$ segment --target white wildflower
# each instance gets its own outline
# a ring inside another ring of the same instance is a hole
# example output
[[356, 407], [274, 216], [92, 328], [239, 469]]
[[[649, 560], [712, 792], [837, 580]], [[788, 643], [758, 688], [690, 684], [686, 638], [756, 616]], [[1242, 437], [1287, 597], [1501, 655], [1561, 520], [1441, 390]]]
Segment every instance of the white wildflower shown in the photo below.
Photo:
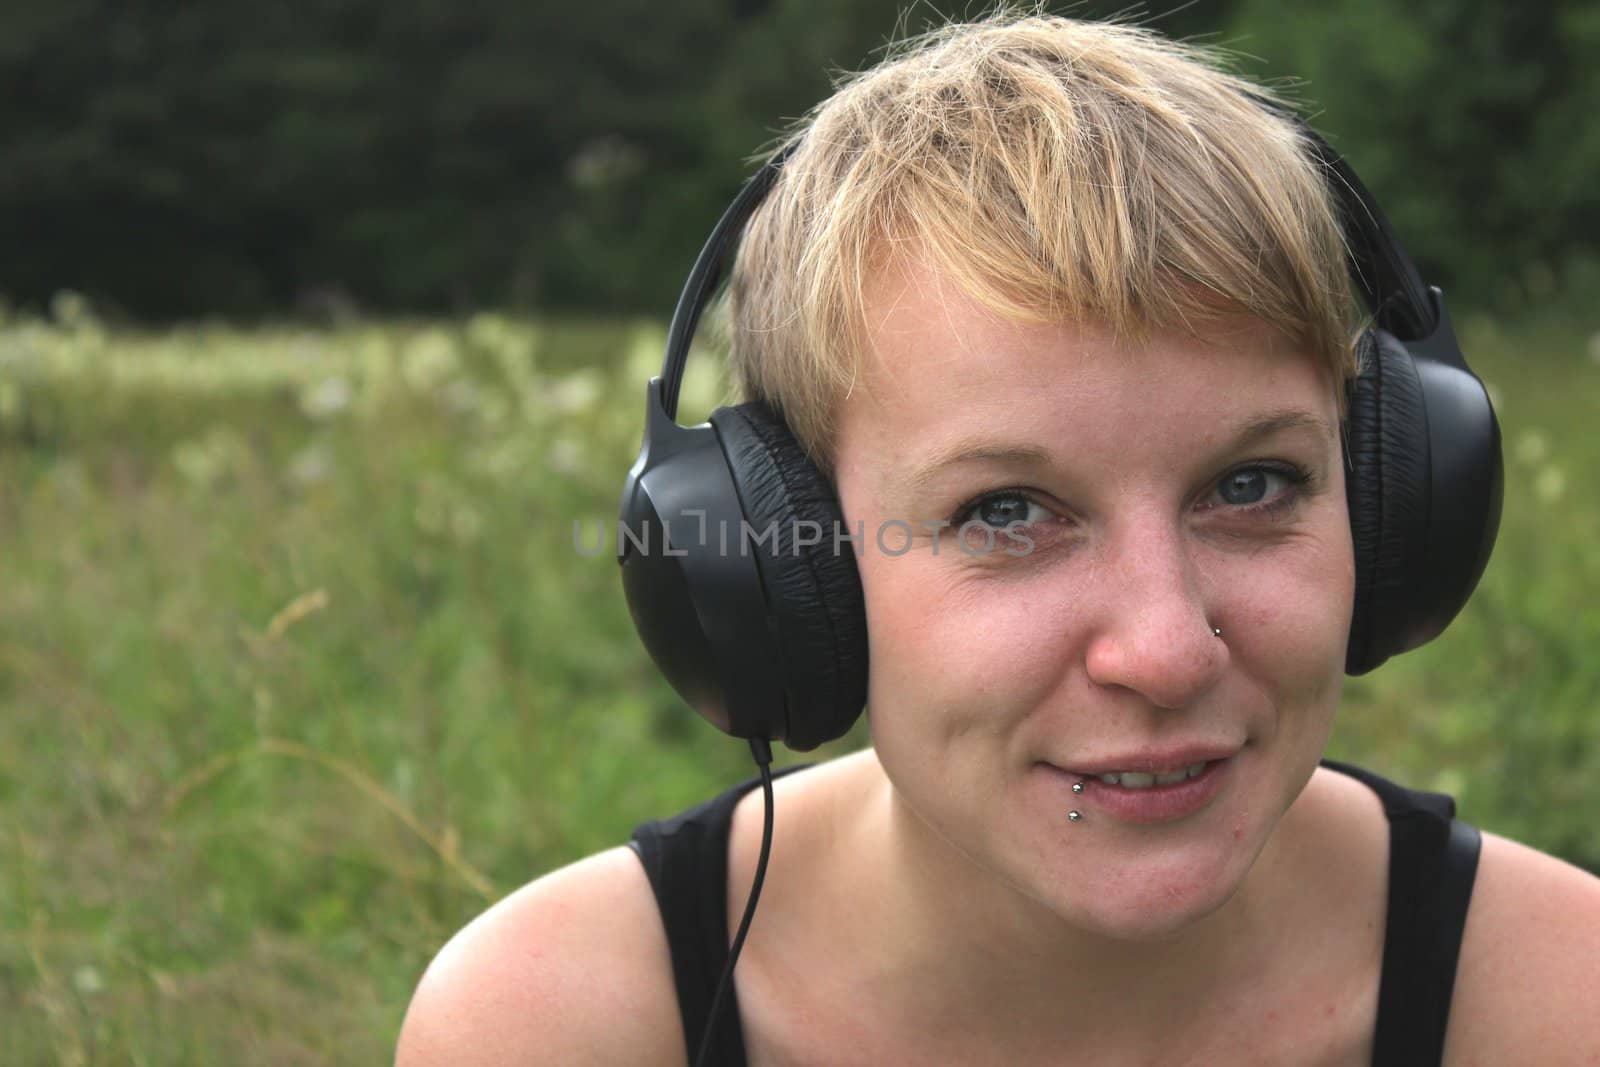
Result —
[[451, 382], [445, 386], [442, 394], [445, 407], [453, 413], [459, 415], [471, 414], [480, 407], [480, 391], [477, 385], [471, 380], [463, 378]]
[[105, 991], [105, 982], [101, 973], [97, 968], [91, 965], [86, 964], [76, 968], [73, 974], [73, 985], [78, 992], [87, 995], [93, 995]]
[[417, 392], [429, 392], [455, 374], [459, 367], [459, 361], [451, 337], [440, 329], [427, 329], [416, 335], [405, 347], [402, 357], [402, 374], [409, 386]]
[[299, 451], [291, 460], [287, 469], [287, 477], [290, 482], [301, 487], [307, 487], [326, 481], [332, 471], [333, 464], [332, 453], [325, 444], [315, 443]]
[[601, 386], [597, 373], [590, 369], [584, 369], [572, 373], [552, 385], [547, 392], [547, 401], [554, 410], [563, 415], [578, 414], [590, 410], [601, 395]]
[[1518, 440], [1515, 450], [1516, 460], [1530, 467], [1539, 466], [1547, 457], [1549, 453], [1548, 443], [1543, 433], [1537, 430], [1530, 430], [1523, 433]]
[[1558, 465], [1552, 464], [1540, 472], [1535, 481], [1534, 490], [1538, 498], [1545, 503], [1553, 503], [1561, 498], [1566, 488], [1566, 480], [1564, 472]]
[[348, 379], [343, 376], [334, 376], [323, 381], [314, 387], [303, 391], [300, 400], [300, 408], [305, 415], [314, 419], [327, 419], [339, 414], [349, 407], [353, 396], [353, 390]]
[[548, 456], [548, 464], [554, 470], [563, 474], [574, 474], [581, 468], [582, 451], [576, 443], [569, 439], [559, 438], [552, 444]]

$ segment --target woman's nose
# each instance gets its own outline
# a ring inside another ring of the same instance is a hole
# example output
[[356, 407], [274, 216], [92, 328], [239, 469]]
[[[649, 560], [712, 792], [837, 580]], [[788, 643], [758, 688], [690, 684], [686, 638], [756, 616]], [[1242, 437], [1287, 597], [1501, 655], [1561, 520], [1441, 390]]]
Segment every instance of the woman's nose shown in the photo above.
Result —
[[1194, 546], [1167, 523], [1151, 520], [1113, 535], [1103, 542], [1086, 659], [1087, 676], [1100, 686], [1129, 689], [1158, 707], [1176, 709], [1191, 705], [1220, 679], [1228, 659], [1227, 645], [1212, 632], [1222, 623], [1209, 615], [1201, 575], [1193, 555]]

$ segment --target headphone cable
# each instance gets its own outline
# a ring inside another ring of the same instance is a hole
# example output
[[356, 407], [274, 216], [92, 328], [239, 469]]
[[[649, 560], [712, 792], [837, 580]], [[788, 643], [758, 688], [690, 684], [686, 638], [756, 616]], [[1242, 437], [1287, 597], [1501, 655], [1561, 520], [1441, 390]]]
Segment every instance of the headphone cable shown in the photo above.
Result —
[[750, 748], [760, 771], [765, 803], [763, 836], [758, 863], [744, 914], [730, 950], [729, 958], [720, 979], [706, 1023], [694, 1067], [704, 1067], [718, 1019], [731, 983], [731, 977], [753, 917], [766, 872], [773, 832], [773, 791], [770, 765], [772, 757], [770, 746], [763, 738], [749, 738]]

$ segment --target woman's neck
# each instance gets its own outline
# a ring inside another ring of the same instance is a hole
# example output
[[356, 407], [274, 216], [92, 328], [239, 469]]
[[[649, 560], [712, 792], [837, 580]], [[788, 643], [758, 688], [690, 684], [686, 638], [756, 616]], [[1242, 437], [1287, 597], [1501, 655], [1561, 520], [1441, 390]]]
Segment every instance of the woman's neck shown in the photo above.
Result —
[[1120, 1035], [1148, 1042], [1153, 1053], [1189, 1032], [1213, 1027], [1226, 1005], [1236, 1005], [1272, 982], [1295, 949], [1287, 933], [1309, 920], [1303, 880], [1289, 870], [1295, 862], [1284, 845], [1295, 814], [1291, 809], [1236, 891], [1211, 913], [1157, 940], [1115, 938], [1074, 923], [971, 861], [911, 810], [885, 777], [875, 758], [863, 759], [864, 801], [851, 818], [840, 866], [829, 873], [840, 880], [840, 890], [872, 905], [849, 913], [864, 927], [843, 943], [872, 947], [864, 980], [879, 987], [868, 996], [916, 1001], [909, 1010], [955, 1032], [986, 1030], [1012, 1035], [1035, 1035], [1039, 1043], [1072, 1039], [1082, 1052], [1082, 1034]]

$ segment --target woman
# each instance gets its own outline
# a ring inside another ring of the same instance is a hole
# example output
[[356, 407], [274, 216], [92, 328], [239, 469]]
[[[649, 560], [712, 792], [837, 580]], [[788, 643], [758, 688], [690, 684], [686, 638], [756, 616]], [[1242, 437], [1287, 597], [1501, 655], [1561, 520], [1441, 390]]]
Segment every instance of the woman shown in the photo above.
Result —
[[[796, 133], [745, 233], [733, 274], [736, 371], [747, 396], [768, 401], [835, 498], [855, 555], [868, 653], [829, 684], [863, 673], [873, 747], [778, 780], [770, 868], [706, 1062], [768, 1064], [1600, 1062], [1600, 881], [1564, 863], [1485, 832], [1473, 867], [1449, 803], [1322, 759], [1346, 669], [1371, 669], [1351, 620], [1390, 614], [1357, 603], [1360, 522], [1347, 505], [1347, 382], [1390, 350], [1356, 334], [1335, 200], [1293, 122], [1200, 51], [1130, 28], [1034, 16], [948, 28], [839, 89]], [[748, 783], [619, 847], [543, 877], [489, 910], [442, 949], [417, 990], [400, 1042], [400, 1064], [691, 1063], [762, 853], [763, 797]], [[861, 701], [813, 735], [795, 723], [752, 732], [741, 710], [695, 690], [697, 707], [741, 736], [785, 737], [802, 750], [843, 731]], [[719, 434], [758, 451], [773, 429], [757, 415], [713, 417]], [[660, 628], [645, 639], [682, 692], [694, 688], [671, 664]]]

